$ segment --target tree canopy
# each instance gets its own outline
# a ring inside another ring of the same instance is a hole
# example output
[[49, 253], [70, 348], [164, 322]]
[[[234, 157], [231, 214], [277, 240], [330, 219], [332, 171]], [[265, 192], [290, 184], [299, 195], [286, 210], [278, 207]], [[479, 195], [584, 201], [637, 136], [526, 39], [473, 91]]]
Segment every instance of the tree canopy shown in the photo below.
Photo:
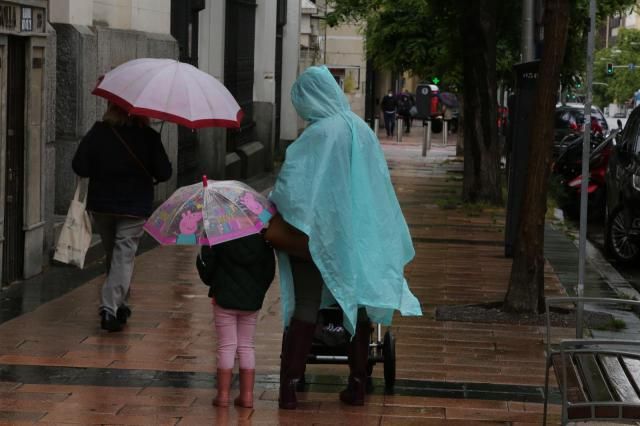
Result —
[[[464, 45], [458, 30], [458, 22], [461, 9], [466, 7], [466, 2], [433, 2], [421, 0], [329, 0], [333, 10], [327, 15], [327, 22], [331, 27], [344, 22], [357, 22], [363, 25], [367, 55], [378, 68], [398, 72], [408, 72], [420, 76], [438, 75], [445, 85], [462, 86], [462, 50]], [[519, 21], [511, 19], [514, 14], [518, 14], [519, 2], [507, 2], [498, 9], [497, 24], [498, 31], [497, 54], [497, 69], [499, 77], [509, 79], [511, 75], [511, 67], [519, 58]]]
[[[622, 103], [630, 99], [640, 87], [640, 31], [632, 29], [620, 29], [615, 46], [599, 50], [596, 54], [594, 73], [594, 80], [599, 83], [594, 88], [596, 103], [602, 106], [612, 103]], [[607, 66], [610, 62], [614, 66], [612, 75], [607, 75]], [[631, 69], [628, 64], [632, 64]]]

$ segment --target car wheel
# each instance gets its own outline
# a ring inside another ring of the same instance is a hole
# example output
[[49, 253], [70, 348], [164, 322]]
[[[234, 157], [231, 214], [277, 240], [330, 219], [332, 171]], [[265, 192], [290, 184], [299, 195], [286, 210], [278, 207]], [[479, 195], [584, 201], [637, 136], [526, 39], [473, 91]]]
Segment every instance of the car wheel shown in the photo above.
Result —
[[606, 225], [605, 242], [609, 252], [620, 262], [632, 262], [640, 259], [640, 246], [639, 242], [633, 239], [631, 235], [631, 219], [630, 212], [622, 206], [615, 207], [607, 218]]

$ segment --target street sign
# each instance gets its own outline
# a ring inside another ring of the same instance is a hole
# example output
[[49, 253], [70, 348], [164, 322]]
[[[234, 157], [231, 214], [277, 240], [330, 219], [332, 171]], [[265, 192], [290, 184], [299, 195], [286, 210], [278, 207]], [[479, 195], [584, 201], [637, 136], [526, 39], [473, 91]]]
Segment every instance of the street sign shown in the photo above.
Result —
[[437, 85], [441, 80], [438, 77], [434, 77], [432, 80], [433, 83]]

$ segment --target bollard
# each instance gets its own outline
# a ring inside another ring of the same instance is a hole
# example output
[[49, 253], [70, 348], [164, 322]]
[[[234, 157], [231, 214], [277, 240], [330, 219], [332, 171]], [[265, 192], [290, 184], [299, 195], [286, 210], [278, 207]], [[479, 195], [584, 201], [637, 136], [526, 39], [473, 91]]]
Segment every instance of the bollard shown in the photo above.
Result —
[[403, 119], [398, 117], [396, 125], [397, 131], [396, 137], [397, 135], [397, 143], [399, 143], [402, 141], [403, 133]]
[[447, 120], [443, 120], [443, 145], [446, 146], [448, 145], [448, 122]]
[[423, 132], [422, 151], [422, 156], [426, 158], [427, 152], [427, 137], [428, 127], [429, 125], [427, 120], [423, 120]]
[[374, 121], [374, 132], [377, 137], [379, 130], [379, 118], [376, 117]]

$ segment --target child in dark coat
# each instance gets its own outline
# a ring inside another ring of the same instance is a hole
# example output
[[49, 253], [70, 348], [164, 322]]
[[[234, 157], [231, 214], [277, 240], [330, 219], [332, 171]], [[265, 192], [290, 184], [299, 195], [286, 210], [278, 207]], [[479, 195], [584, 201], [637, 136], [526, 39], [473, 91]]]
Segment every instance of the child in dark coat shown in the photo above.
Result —
[[239, 361], [240, 394], [234, 401], [235, 405], [248, 408], [253, 407], [253, 390], [255, 378], [255, 346], [254, 341], [257, 319], [266, 293], [275, 275], [275, 259], [273, 250], [261, 235], [257, 234], [209, 247], [203, 246], [196, 262], [197, 269], [203, 282], [210, 287], [209, 295], [212, 299], [217, 339], [217, 395], [213, 401], [213, 405], [224, 407], [229, 405], [229, 395], [235, 356], [237, 352]]

